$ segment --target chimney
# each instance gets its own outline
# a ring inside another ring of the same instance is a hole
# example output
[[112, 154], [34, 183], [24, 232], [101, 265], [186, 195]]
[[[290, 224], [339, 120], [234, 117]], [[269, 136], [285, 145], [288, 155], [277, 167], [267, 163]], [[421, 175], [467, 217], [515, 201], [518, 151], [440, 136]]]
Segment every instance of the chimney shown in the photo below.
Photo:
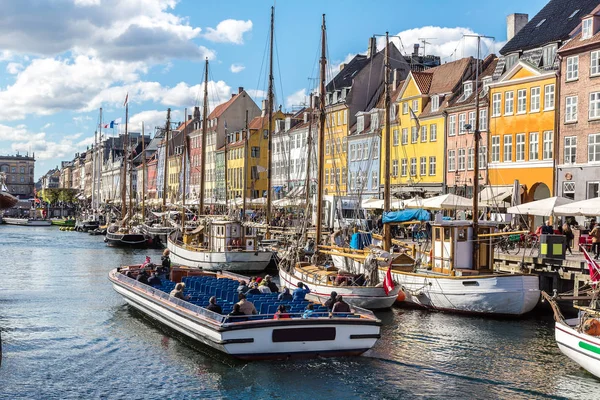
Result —
[[414, 45], [413, 56], [416, 57], [420, 56], [419, 55], [419, 49], [420, 45], [417, 43], [415, 44]]
[[262, 100], [262, 104], [261, 115], [263, 117], [265, 117], [267, 113], [267, 110], [268, 100], [264, 99], [266, 100]]
[[374, 37], [370, 37], [368, 43], [367, 58], [371, 59], [370, 58], [374, 57], [377, 51], [376, 43], [376, 39]]
[[200, 111], [199, 106], [195, 106], [194, 109], [193, 115], [194, 119], [198, 119], [199, 121], [200, 117]]
[[188, 115], [188, 121], [191, 121], [192, 119], [192, 115]]
[[313, 108], [313, 110], [319, 107], [319, 96], [317, 95], [313, 95], [312, 97], [312, 101], [311, 108]]
[[242, 87], [238, 87], [238, 94], [241, 94], [243, 92], [244, 88]]
[[516, 14], [511, 14], [507, 16], [507, 42], [514, 38], [517, 34], [528, 22], [528, 14], [514, 13]]
[[236, 93], [232, 93], [231, 98], [235, 97], [236, 95]]
[[344, 69], [346, 65], [345, 63], [341, 63], [339, 69], [340, 72]]
[[399, 70], [395, 69], [393, 71], [393, 77], [392, 90], [394, 91], [397, 89], [399, 81]]

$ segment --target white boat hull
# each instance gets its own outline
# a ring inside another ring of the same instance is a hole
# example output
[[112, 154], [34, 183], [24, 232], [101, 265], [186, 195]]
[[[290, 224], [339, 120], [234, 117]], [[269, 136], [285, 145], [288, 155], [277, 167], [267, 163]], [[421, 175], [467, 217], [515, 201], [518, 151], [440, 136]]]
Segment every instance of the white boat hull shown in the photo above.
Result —
[[279, 276], [281, 284], [287, 287], [292, 291], [297, 288], [298, 282], [302, 282], [308, 286], [311, 291], [306, 297], [307, 299], [322, 303], [329, 299], [331, 292], [335, 291], [339, 295], [350, 305], [368, 309], [382, 309], [391, 307], [397, 299], [400, 288], [399, 286], [395, 287], [393, 291], [386, 295], [383, 287], [343, 286], [323, 285], [318, 283], [306, 276], [303, 276], [296, 268], [292, 274], [280, 268], [279, 271]]
[[[362, 318], [325, 318], [264, 320], [230, 323], [216, 321], [158, 296], [148, 287], [150, 291], [143, 290], [116, 279], [117, 271], [113, 270], [108, 274], [115, 290], [134, 308], [169, 327], [191, 338], [237, 358], [248, 359], [259, 359], [326, 356], [358, 355], [371, 348], [379, 337], [381, 322], [374, 318], [367, 321]], [[323, 329], [333, 333], [333, 338], [321, 339], [309, 338]], [[304, 335], [304, 340], [275, 340], [276, 335], [286, 333], [296, 337]]]
[[221, 252], [199, 251], [188, 249], [175, 243], [169, 239], [168, 242], [168, 248], [170, 251], [170, 259], [174, 264], [197, 268], [209, 271], [252, 272], [256, 272], [263, 271], [268, 265], [272, 256], [272, 251], [227, 251]]
[[51, 226], [51, 221], [49, 220], [38, 220], [22, 218], [11, 218], [5, 217], [3, 221], [7, 224], [13, 225], [30, 226]]
[[578, 319], [566, 320], [567, 324], [556, 322], [555, 327], [555, 336], [557, 344], [562, 353], [564, 354], [580, 366], [598, 378], [600, 378], [600, 338], [582, 333], [578, 332], [573, 327], [578, 323]]
[[[392, 271], [392, 277], [394, 281], [399, 283], [405, 293], [407, 302], [424, 307], [444, 311], [479, 314], [514, 315], [521, 315], [530, 311], [536, 306], [540, 298], [539, 279], [536, 275], [502, 274], [462, 277], [453, 277], [428, 273], [408, 273]], [[382, 278], [386, 270], [380, 269], [379, 273]]]

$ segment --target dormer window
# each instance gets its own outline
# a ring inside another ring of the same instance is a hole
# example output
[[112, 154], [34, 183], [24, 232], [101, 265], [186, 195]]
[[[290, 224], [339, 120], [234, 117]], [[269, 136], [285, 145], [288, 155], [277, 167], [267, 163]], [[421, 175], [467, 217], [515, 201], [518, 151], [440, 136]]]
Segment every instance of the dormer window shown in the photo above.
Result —
[[334, 91], [333, 94], [333, 103], [336, 103], [338, 100], [338, 91]]
[[513, 66], [517, 63], [518, 59], [518, 54], [511, 54], [505, 57], [505, 67], [507, 71]]
[[543, 48], [543, 66], [547, 68], [552, 67], [556, 58], [557, 46], [556, 44], [552, 44]]
[[364, 129], [364, 115], [359, 115], [357, 121], [357, 132], [359, 133], [363, 131]]
[[582, 40], [588, 39], [592, 37], [593, 33], [593, 18], [590, 17], [583, 20], [582, 27]]
[[471, 95], [473, 91], [471, 82], [467, 82], [469, 83], [464, 83], [464, 98], [466, 99], [471, 96]]
[[483, 79], [483, 90], [486, 91], [488, 90], [490, 85], [492, 82], [492, 77], [487, 77]]
[[431, 97], [431, 111], [434, 112], [439, 110], [439, 96], [435, 95]]
[[371, 126], [372, 130], [374, 130], [378, 129], [378, 120], [379, 114], [376, 112], [371, 114]]

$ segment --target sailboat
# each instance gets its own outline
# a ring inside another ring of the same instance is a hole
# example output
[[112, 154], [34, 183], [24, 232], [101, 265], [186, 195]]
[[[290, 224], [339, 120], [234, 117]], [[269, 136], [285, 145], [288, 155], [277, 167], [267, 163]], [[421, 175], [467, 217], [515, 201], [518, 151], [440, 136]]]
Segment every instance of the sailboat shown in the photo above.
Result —
[[[132, 202], [133, 194], [132, 157], [133, 151], [130, 139], [128, 133], [128, 103], [126, 98], [125, 104], [126, 108], [125, 133], [123, 147], [123, 168], [121, 180], [121, 222], [108, 226], [104, 242], [110, 247], [144, 248], [148, 246], [148, 239], [144, 233], [137, 227], [132, 227], [131, 222], [133, 218], [134, 210]], [[127, 181], [129, 181], [129, 202], [127, 203]]]
[[[309, 287], [311, 291], [306, 297], [321, 302], [327, 300], [333, 292], [344, 297], [346, 302], [354, 306], [370, 309], [381, 309], [391, 307], [397, 299], [399, 291], [399, 286], [387, 291], [382, 285], [377, 285], [378, 277], [377, 271], [369, 277], [365, 277], [364, 274], [352, 274], [332, 266], [328, 267], [315, 263], [301, 262], [294, 259], [286, 259], [279, 264], [279, 276], [282, 284], [289, 288], [294, 289], [301, 283]], [[317, 193], [317, 216], [316, 241], [318, 246], [321, 239], [323, 207], [323, 184], [325, 120], [325, 69], [326, 63], [325, 46], [326, 36], [325, 15], [323, 15], [321, 31], [321, 48], [320, 73], [319, 106], [320, 114], [318, 156], [319, 175]], [[373, 261], [378, 263], [377, 256]]]
[[[19, 200], [18, 198], [9, 193], [7, 186], [5, 185], [6, 175], [2, 172], [0, 175], [0, 210], [11, 208], [18, 204]], [[4, 217], [3, 220], [0, 216], [0, 224], [2, 220], [7, 224], [11, 225], [32, 226], [51, 226], [51, 221], [47, 219], [27, 218], [18, 218]]]
[[[273, 252], [260, 249], [257, 242], [257, 229], [249, 226], [244, 226], [243, 221], [223, 218], [205, 219], [202, 224], [190, 231], [186, 231], [183, 217], [181, 230], [172, 233], [168, 239], [167, 246], [170, 251], [170, 258], [173, 263], [210, 271], [238, 271], [256, 272], [264, 270], [268, 266]], [[205, 66], [204, 95], [202, 133], [202, 155], [200, 189], [199, 210], [204, 210], [204, 187], [206, 147], [206, 139], [208, 108], [208, 59], [206, 59]], [[272, 111], [272, 86], [270, 86], [269, 105]], [[270, 198], [268, 198], [266, 210], [270, 210]], [[271, 111], [270, 111], [269, 116], [271, 122]]]

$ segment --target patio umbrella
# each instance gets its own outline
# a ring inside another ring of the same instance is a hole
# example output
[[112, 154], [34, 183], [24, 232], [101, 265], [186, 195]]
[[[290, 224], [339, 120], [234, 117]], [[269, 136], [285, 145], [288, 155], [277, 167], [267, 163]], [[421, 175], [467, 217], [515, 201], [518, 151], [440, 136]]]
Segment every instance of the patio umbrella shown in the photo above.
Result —
[[556, 215], [571, 216], [600, 216], [600, 197], [594, 198], [562, 205], [554, 208], [554, 212]]

